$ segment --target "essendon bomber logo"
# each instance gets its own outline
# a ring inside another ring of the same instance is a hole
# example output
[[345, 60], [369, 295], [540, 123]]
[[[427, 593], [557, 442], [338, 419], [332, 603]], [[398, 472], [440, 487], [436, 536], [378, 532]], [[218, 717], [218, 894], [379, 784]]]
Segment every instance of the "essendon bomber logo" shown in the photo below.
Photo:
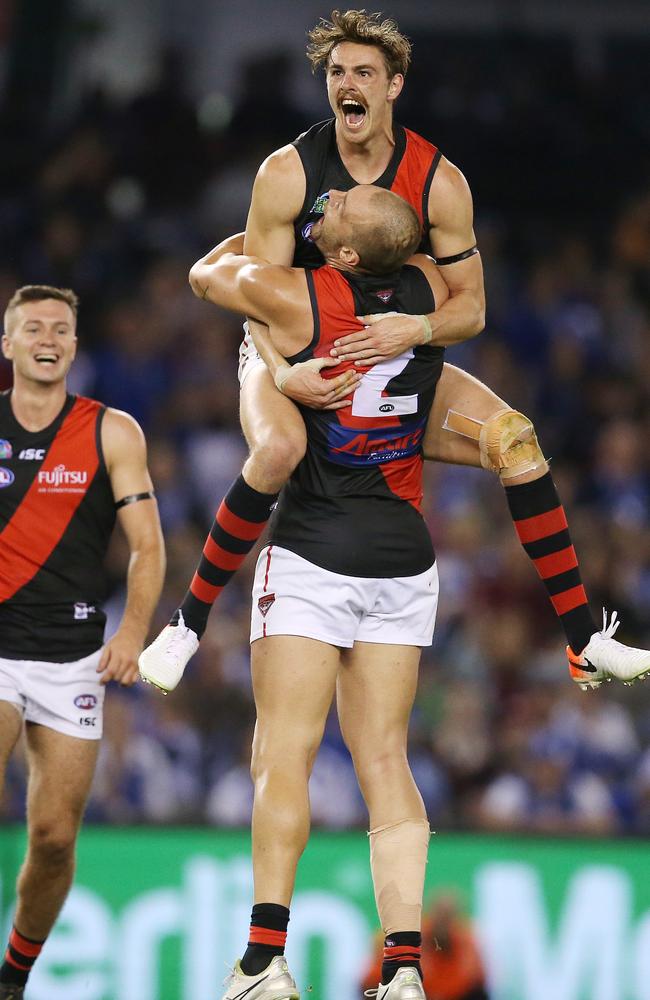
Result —
[[84, 492], [88, 477], [87, 470], [68, 470], [63, 463], [50, 470], [41, 470], [38, 474], [39, 492], [79, 493]]
[[262, 596], [258, 601], [258, 606], [259, 610], [263, 617], [265, 617], [270, 609], [276, 598], [274, 593], [270, 593]]

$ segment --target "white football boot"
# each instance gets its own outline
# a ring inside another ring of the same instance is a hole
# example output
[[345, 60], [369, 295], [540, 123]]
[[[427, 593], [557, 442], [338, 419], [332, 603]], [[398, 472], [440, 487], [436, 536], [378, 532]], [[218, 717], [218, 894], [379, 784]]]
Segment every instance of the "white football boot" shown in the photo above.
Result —
[[275, 956], [267, 968], [255, 976], [247, 976], [242, 971], [238, 960], [225, 982], [226, 991], [221, 1000], [300, 1000], [300, 995], [295, 982], [290, 973], [284, 956]]
[[370, 989], [365, 991], [365, 996], [376, 998], [376, 1000], [427, 1000], [420, 976], [415, 967], [400, 967], [391, 982], [385, 985], [380, 983], [377, 989]]
[[600, 687], [604, 680], [617, 679], [628, 685], [650, 673], [650, 651], [627, 646], [612, 638], [620, 624], [617, 612], [613, 612], [609, 625], [607, 623], [607, 613], [603, 608], [603, 629], [593, 634], [587, 645], [578, 657], [567, 645], [567, 653], [571, 678], [584, 690]]
[[184, 623], [183, 616], [180, 611], [178, 624], [168, 624], [153, 642], [143, 650], [138, 659], [140, 677], [145, 682], [153, 685], [166, 694], [174, 690], [182, 678], [186, 665], [199, 647], [198, 635]]

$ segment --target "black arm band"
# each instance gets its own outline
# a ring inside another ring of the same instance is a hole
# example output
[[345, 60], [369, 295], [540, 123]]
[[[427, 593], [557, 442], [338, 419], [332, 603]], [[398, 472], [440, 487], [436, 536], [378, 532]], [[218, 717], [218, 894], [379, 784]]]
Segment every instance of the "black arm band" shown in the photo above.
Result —
[[145, 492], [129, 495], [124, 497], [115, 503], [115, 509], [119, 509], [127, 505], [148, 499], [154, 499], [154, 491]]
[[478, 247], [476, 245], [460, 253], [447, 257], [435, 258], [436, 264], [439, 266], [443, 266], [459, 262], [479, 253]]

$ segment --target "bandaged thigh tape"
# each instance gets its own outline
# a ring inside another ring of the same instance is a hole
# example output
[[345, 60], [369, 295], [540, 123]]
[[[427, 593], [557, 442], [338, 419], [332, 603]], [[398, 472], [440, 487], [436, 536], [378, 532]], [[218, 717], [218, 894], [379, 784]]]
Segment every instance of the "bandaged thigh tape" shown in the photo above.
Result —
[[443, 427], [478, 442], [482, 467], [498, 473], [501, 479], [512, 478], [540, 468], [546, 461], [538, 442], [533, 425], [525, 415], [510, 408], [502, 408], [494, 413], [485, 421], [480, 421], [450, 409], [447, 414]]
[[384, 825], [369, 832], [370, 846], [370, 861], [377, 909], [384, 934], [400, 931], [419, 931], [421, 926], [422, 902], [430, 832], [428, 821], [421, 819], [407, 819], [396, 823]]

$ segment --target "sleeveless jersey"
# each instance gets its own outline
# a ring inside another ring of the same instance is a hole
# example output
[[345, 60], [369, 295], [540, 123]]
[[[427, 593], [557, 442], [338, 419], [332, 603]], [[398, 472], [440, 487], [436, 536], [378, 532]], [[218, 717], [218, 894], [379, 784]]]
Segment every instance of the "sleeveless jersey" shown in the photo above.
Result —
[[[295, 237], [294, 267], [319, 268], [323, 263], [323, 256], [310, 238], [312, 224], [323, 214], [323, 207], [330, 189], [346, 191], [357, 185], [343, 163], [336, 143], [335, 119], [316, 124], [299, 136], [293, 143], [300, 156], [306, 176], [306, 196], [300, 213], [294, 223]], [[396, 193], [410, 203], [416, 211], [422, 225], [421, 251], [430, 254], [428, 204], [429, 192], [441, 155], [437, 148], [416, 133], [394, 123], [395, 147], [390, 161], [383, 174], [372, 183]]]
[[37, 433], [26, 430], [13, 416], [9, 391], [0, 393], [0, 658], [71, 662], [92, 653], [102, 645], [105, 619], [101, 606], [108, 585], [103, 563], [115, 520], [114, 498], [101, 447], [100, 431], [105, 408], [95, 400], [69, 395], [60, 413], [50, 425]]
[[[301, 407], [308, 434], [308, 451], [282, 493], [271, 526], [271, 541], [326, 569], [346, 575], [360, 577], [396, 577], [417, 575], [430, 567], [435, 559], [428, 530], [420, 512], [422, 496], [422, 438], [444, 359], [443, 347], [419, 346], [364, 370], [350, 408], [332, 411], [319, 411]], [[436, 309], [433, 293], [425, 276], [418, 267], [406, 266], [397, 274], [378, 277], [345, 273], [328, 266], [306, 272], [312, 307], [314, 331], [311, 344], [289, 360], [292, 364], [313, 357], [327, 356], [336, 337], [361, 328], [355, 316], [388, 311], [428, 313]], [[322, 373], [329, 379], [354, 365], [345, 362]]]

